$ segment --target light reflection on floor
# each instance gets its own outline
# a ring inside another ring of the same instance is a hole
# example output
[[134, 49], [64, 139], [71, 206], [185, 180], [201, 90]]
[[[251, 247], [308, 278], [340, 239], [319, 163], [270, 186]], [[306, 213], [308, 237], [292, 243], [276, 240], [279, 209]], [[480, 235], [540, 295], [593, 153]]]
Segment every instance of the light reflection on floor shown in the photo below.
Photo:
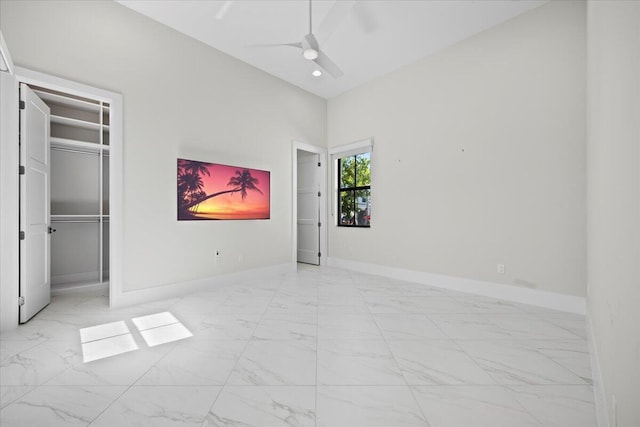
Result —
[[191, 332], [169, 312], [155, 314], [131, 319], [136, 326], [149, 347], [154, 347], [154, 346], [187, 338], [193, 336]]
[[[80, 335], [83, 355], [83, 359], [85, 363], [106, 358], [136, 350], [139, 348], [125, 321], [119, 321], [80, 329]], [[149, 347], [184, 339], [194, 335], [169, 311], [131, 319], [134, 324]]]
[[131, 351], [137, 350], [138, 346], [135, 341], [124, 321], [120, 321], [81, 329], [80, 334], [82, 346], [83, 360], [85, 363], [113, 356]]

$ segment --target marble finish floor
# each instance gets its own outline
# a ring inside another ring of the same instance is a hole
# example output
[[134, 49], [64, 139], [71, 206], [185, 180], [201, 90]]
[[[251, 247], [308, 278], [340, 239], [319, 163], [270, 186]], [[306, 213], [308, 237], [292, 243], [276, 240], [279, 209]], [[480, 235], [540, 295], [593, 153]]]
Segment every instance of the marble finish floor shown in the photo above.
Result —
[[[95, 294], [55, 296], [50, 305], [27, 324], [0, 336], [0, 426], [268, 426], [377, 427], [425, 426], [436, 427], [596, 427], [596, 418], [584, 317], [337, 269], [300, 266], [298, 271], [276, 277], [233, 283], [229, 286], [129, 308], [109, 310], [106, 296]], [[84, 363], [80, 329], [122, 320], [138, 350]], [[133, 318], [169, 311], [194, 336], [150, 347], [145, 333], [162, 330], [156, 324], [141, 332]]]

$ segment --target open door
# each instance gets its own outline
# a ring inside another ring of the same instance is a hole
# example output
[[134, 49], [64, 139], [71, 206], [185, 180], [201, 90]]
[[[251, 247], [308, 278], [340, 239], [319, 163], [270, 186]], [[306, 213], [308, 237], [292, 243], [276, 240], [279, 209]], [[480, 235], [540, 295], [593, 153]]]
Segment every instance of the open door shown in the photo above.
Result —
[[19, 321], [23, 324], [50, 303], [50, 234], [52, 230], [49, 226], [50, 210], [50, 140], [50, 108], [26, 85], [21, 83], [20, 88], [20, 208], [19, 220], [20, 226], [19, 294], [20, 298]]
[[299, 149], [297, 163], [297, 236], [298, 240], [297, 245], [297, 261], [315, 265], [320, 265], [320, 170], [319, 155], [316, 153], [301, 151]]

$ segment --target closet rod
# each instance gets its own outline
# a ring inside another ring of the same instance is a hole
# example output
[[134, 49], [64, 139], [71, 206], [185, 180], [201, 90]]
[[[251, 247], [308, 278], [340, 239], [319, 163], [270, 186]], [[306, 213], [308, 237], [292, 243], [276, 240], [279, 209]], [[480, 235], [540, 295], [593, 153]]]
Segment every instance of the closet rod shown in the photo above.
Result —
[[[51, 149], [57, 151], [73, 153], [82, 154], [99, 156], [100, 154], [99, 152], [95, 152], [70, 148], [65, 147], [51, 146]], [[103, 156], [108, 156], [108, 154], [104, 153]]]
[[54, 223], [94, 223], [99, 224], [101, 221], [98, 219], [51, 219], [51, 222]]

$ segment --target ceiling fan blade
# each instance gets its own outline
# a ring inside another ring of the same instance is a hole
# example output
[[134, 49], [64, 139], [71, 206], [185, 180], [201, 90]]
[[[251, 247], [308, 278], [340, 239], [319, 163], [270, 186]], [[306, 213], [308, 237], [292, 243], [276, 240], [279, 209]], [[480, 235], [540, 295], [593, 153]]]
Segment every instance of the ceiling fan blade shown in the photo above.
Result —
[[226, 15], [234, 0], [226, 0], [220, 7], [217, 13], [216, 14], [216, 19], [218, 20], [222, 20]]
[[289, 43], [269, 44], [259, 44], [246, 46], [249, 47], [279, 47], [284, 46], [293, 47], [297, 48], [302, 49], [302, 43], [299, 42], [295, 43]]
[[313, 61], [322, 68], [335, 78], [338, 78], [344, 75], [344, 74], [336, 64], [325, 54], [321, 51], [318, 51], [318, 57]]
[[329, 38], [349, 15], [352, 8], [355, 4], [355, 0], [337, 0], [334, 4], [325, 18], [315, 32], [320, 35], [323, 40]]
[[371, 9], [370, 5], [363, 2], [355, 2], [352, 12], [355, 20], [365, 33], [375, 32], [379, 27], [379, 23]]
[[315, 37], [312, 33], [310, 33], [306, 35], [304, 40], [308, 43], [309, 47], [310, 47], [317, 51], [319, 50], [319, 45], [316, 38]]

